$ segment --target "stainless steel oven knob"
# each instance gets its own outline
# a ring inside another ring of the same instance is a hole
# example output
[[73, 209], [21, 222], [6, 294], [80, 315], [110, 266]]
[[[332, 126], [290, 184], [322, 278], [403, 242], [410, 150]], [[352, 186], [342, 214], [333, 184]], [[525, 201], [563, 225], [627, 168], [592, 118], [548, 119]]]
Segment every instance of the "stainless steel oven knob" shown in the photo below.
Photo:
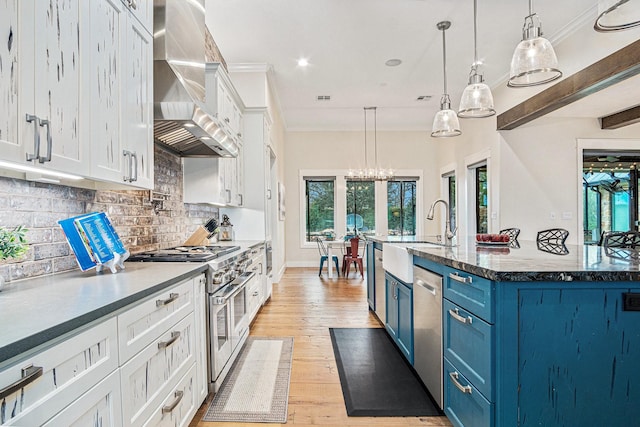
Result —
[[218, 285], [224, 283], [225, 283], [225, 273], [224, 271], [220, 271], [215, 273], [214, 274], [212, 280], [213, 283]]

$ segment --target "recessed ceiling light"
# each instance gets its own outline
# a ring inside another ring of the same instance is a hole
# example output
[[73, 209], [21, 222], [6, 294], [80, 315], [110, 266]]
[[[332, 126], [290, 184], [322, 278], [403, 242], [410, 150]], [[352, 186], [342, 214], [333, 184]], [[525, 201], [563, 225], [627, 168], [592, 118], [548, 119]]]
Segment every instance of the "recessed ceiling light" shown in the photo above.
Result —
[[303, 67], [307, 67], [309, 64], [309, 62], [307, 58], [299, 58], [297, 62], [298, 66]]
[[394, 67], [399, 65], [403, 62], [399, 59], [390, 59], [385, 62], [385, 63], [387, 66]]

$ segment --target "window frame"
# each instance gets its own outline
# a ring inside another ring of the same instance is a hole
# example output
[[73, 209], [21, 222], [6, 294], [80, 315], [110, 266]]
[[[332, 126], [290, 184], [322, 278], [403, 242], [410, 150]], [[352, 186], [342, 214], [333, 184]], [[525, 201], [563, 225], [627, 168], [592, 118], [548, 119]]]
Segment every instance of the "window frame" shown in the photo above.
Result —
[[[482, 166], [486, 166], [487, 170], [487, 233], [493, 233], [494, 224], [498, 219], [497, 214], [493, 212], [493, 199], [494, 195], [493, 180], [493, 173], [491, 165], [491, 150], [485, 150], [471, 155], [465, 158], [465, 167], [466, 171], [465, 184], [465, 208], [466, 218], [474, 218], [474, 221], [466, 221], [466, 236], [475, 236], [477, 227], [476, 220], [476, 202], [477, 198], [476, 183], [476, 169]], [[460, 187], [458, 182], [458, 189]]]
[[[306, 188], [305, 178], [327, 179], [335, 179], [334, 194], [334, 226], [337, 236], [345, 235], [346, 231], [346, 183], [349, 178], [347, 169], [301, 169], [298, 174], [299, 190], [299, 244], [301, 249], [317, 249], [317, 243], [306, 241], [306, 198], [305, 192]], [[395, 178], [399, 180], [412, 178], [416, 180], [416, 235], [422, 235], [424, 227], [423, 215], [424, 203], [423, 169], [400, 169], [395, 171]], [[380, 235], [387, 234], [388, 230], [386, 205], [387, 201], [387, 186], [386, 181], [375, 181], [375, 214], [376, 234]]]

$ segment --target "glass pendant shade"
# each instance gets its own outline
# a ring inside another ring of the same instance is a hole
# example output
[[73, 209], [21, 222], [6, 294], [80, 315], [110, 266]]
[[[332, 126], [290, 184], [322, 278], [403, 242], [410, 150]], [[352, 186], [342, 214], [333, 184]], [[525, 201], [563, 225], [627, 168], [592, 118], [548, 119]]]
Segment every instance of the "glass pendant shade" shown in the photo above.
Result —
[[640, 4], [632, 5], [633, 0], [600, 0], [598, 3], [598, 17], [594, 25], [595, 30], [601, 32], [609, 32], [623, 30], [635, 27], [640, 25]]
[[444, 91], [440, 103], [440, 109], [434, 117], [431, 136], [434, 137], [452, 137], [461, 135], [460, 126], [457, 113], [450, 108], [450, 99], [447, 93], [446, 64], [446, 47], [445, 32], [450, 26], [452, 22], [446, 21], [442, 21], [437, 24], [437, 29], [442, 31], [443, 45], [443, 65]]
[[517, 45], [512, 58], [510, 70], [510, 77], [507, 85], [510, 87], [526, 87], [544, 84], [555, 80], [561, 77], [562, 73], [558, 68], [558, 61], [552, 45], [546, 38], [542, 37], [542, 33], [541, 22], [537, 14], [531, 12], [531, 0], [529, 3], [530, 14], [525, 19], [523, 30], [523, 40]]
[[461, 135], [461, 131], [459, 121], [456, 112], [450, 109], [450, 103], [448, 95], [444, 94], [441, 103], [441, 108], [434, 117], [431, 136], [434, 137], [453, 137]]
[[491, 116], [496, 114], [494, 107], [493, 96], [489, 87], [484, 82], [483, 76], [478, 71], [479, 64], [477, 52], [477, 0], [474, 0], [474, 61], [471, 68], [468, 85], [463, 92], [459, 106], [458, 116], [462, 118], [482, 118]]

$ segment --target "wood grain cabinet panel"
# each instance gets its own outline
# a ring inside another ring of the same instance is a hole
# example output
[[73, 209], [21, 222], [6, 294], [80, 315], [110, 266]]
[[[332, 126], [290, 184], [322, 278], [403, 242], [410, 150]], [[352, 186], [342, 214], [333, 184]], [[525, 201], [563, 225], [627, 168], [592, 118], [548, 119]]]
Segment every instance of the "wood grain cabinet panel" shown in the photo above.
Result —
[[1, 400], [0, 409], [0, 424], [5, 425], [34, 426], [43, 424], [103, 379], [117, 368], [117, 336], [116, 318], [111, 318], [47, 349], [24, 359], [0, 372], [0, 389], [20, 381], [23, 376], [22, 370], [31, 366], [35, 369], [41, 368], [43, 373]]
[[165, 401], [170, 392], [178, 383], [180, 379], [195, 363], [194, 326], [193, 316], [188, 315], [178, 323], [140, 352], [120, 368], [123, 398], [123, 416], [124, 424], [130, 426], [138, 426], [146, 423], [160, 404]]
[[118, 316], [118, 335], [120, 364], [123, 364], [169, 329], [173, 324], [194, 310], [193, 291], [193, 279], [188, 279], [155, 295], [155, 296], [140, 303]]
[[115, 371], [45, 424], [44, 427], [57, 427], [61, 426], [76, 427], [88, 426], [105, 427], [122, 427], [122, 421], [121, 403], [120, 386], [120, 380], [119, 371]]

